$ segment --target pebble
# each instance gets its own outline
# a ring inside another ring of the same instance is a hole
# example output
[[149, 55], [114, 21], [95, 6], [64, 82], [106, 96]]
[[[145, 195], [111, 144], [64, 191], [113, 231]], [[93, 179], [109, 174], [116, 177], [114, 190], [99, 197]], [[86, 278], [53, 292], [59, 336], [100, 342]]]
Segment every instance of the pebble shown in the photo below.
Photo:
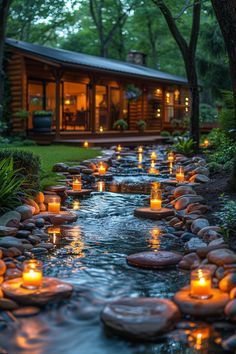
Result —
[[33, 213], [32, 211], [32, 207], [31, 207], [28, 205], [24, 204], [20, 206], [15, 209], [15, 211], [17, 211], [21, 216], [21, 221], [23, 221], [32, 217]]
[[200, 259], [196, 253], [190, 253], [186, 255], [185, 255], [181, 261], [180, 262], [178, 266], [182, 269], [189, 270], [197, 268], [200, 264]]
[[48, 250], [46, 248], [40, 247], [36, 247], [38, 248], [32, 248], [31, 251], [32, 253], [37, 254], [44, 254], [48, 253]]
[[18, 305], [15, 301], [5, 298], [1, 298], [0, 296], [0, 309], [5, 310], [14, 310], [18, 308], [19, 307]]
[[186, 242], [185, 246], [186, 250], [190, 251], [194, 251], [202, 247], [206, 247], [208, 245], [200, 239], [196, 237], [191, 238], [189, 241]]
[[192, 225], [191, 226], [191, 231], [195, 234], [196, 234], [202, 229], [208, 226], [209, 226], [209, 222], [208, 220], [203, 218], [199, 218], [199, 219], [193, 221]]

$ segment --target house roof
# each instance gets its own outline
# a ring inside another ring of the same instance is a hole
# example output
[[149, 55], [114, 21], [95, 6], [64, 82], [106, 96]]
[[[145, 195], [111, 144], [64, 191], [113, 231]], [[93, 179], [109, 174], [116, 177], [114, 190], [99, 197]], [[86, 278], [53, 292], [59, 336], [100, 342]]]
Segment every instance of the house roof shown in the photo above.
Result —
[[43, 58], [66, 66], [71, 65], [81, 67], [92, 70], [93, 69], [102, 70], [110, 73], [125, 74], [128, 76], [132, 76], [161, 81], [166, 81], [186, 85], [188, 80], [185, 78], [170, 74], [144, 66], [134, 64], [126, 62], [95, 56], [85, 54], [56, 48], [47, 47], [39, 45], [16, 40], [12, 39], [6, 39], [6, 43], [8, 46], [16, 48], [21, 51], [35, 56], [39, 58]]

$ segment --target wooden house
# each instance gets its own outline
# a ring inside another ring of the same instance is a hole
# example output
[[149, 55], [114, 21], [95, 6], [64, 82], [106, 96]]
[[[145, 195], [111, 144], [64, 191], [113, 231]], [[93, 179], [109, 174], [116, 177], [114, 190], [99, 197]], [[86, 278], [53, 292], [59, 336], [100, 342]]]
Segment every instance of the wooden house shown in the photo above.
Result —
[[[114, 136], [120, 133], [113, 128], [114, 122], [121, 118], [126, 120], [128, 127], [125, 133], [127, 136], [140, 134], [137, 129], [137, 122], [144, 119], [147, 125], [143, 135], [158, 134], [162, 130], [170, 130], [172, 120], [180, 122], [189, 114], [190, 99], [187, 79], [149, 68], [145, 64], [145, 56], [138, 52], [130, 52], [128, 56], [129, 62], [125, 62], [54, 48], [23, 42], [7, 38], [6, 45], [8, 56], [6, 70], [10, 83], [12, 101], [11, 101], [13, 117], [13, 132], [20, 132], [26, 128], [29, 135], [39, 138], [47, 136], [48, 140], [73, 139], [82, 139], [90, 137], [98, 137], [110, 135]], [[44, 110], [52, 112], [52, 126], [46, 130], [35, 128], [34, 119], [34, 112]], [[30, 113], [26, 122], [16, 114], [22, 110], [26, 110]]]

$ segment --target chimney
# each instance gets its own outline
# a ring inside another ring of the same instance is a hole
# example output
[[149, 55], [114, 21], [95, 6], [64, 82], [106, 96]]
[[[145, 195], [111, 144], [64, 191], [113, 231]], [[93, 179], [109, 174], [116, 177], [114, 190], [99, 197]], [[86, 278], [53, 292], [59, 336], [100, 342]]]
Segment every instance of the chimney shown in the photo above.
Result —
[[127, 57], [127, 62], [138, 65], [146, 66], [146, 59], [147, 55], [145, 53], [134, 50], [132, 50], [128, 52]]

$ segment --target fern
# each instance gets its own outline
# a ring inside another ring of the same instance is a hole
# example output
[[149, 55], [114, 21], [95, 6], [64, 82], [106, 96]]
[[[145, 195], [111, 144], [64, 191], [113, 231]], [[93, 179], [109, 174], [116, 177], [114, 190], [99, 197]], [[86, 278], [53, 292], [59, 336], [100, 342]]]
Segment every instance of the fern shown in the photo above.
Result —
[[186, 155], [190, 155], [193, 154], [194, 150], [194, 143], [193, 139], [183, 139], [179, 138], [178, 141], [178, 143], [174, 145], [174, 150], [179, 153]]

